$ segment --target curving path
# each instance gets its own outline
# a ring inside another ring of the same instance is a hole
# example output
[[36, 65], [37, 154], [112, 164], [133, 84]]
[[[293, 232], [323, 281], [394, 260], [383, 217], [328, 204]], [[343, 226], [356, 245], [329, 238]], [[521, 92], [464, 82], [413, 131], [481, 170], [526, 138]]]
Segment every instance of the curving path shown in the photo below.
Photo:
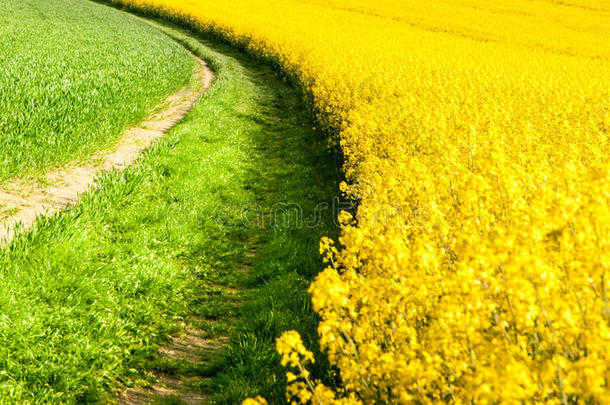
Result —
[[153, 109], [155, 112], [137, 126], [129, 129], [121, 136], [112, 150], [94, 154], [90, 160], [91, 163], [77, 164], [52, 171], [46, 176], [46, 186], [24, 183], [19, 180], [5, 183], [0, 189], [0, 240], [9, 244], [18, 228], [26, 230], [31, 227], [37, 218], [42, 215], [49, 216], [78, 202], [80, 194], [95, 186], [96, 178], [100, 173], [111, 170], [123, 170], [134, 163], [142, 151], [148, 148], [187, 115], [195, 103], [212, 84], [214, 75], [203, 60], [189, 52], [198, 64], [188, 84], [167, 98]]
[[[147, 122], [126, 135], [115, 150], [97, 157], [99, 163], [58, 170], [52, 187], [34, 187], [16, 183], [5, 187], [1, 197], [22, 212], [5, 211], [4, 227], [35, 205], [52, 216], [38, 218], [26, 233], [11, 229], [4, 235], [13, 239], [8, 248], [0, 248], [0, 358], [4, 359], [0, 389], [0, 403], [201, 403], [238, 404], [244, 398], [263, 394], [272, 404], [285, 401], [285, 368], [280, 365], [274, 341], [284, 330], [299, 329], [310, 348], [315, 349], [317, 318], [313, 312], [306, 287], [323, 266], [317, 250], [321, 235], [337, 237], [332, 207], [339, 177], [336, 162], [328, 156], [328, 139], [313, 130], [310, 115], [295, 89], [272, 67], [237, 50], [169, 24], [149, 22], [207, 62], [214, 71], [214, 84], [184, 118], [134, 163], [138, 154], [185, 113], [212, 79], [201, 64], [198, 90], [185, 92]], [[313, 377], [325, 380], [325, 360], [318, 352]], [[170, 110], [179, 114], [166, 122]], [[95, 192], [78, 193], [94, 186]]]

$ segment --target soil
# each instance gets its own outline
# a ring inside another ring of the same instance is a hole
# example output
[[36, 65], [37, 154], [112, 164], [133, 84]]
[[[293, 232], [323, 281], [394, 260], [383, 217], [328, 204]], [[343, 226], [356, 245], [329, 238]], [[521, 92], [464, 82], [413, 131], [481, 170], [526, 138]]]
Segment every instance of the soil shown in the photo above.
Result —
[[85, 164], [72, 164], [49, 172], [45, 177], [44, 182], [29, 182], [18, 179], [6, 182], [0, 188], [0, 239], [6, 244], [10, 243], [18, 227], [29, 229], [39, 216], [50, 215], [77, 203], [81, 194], [96, 187], [96, 178], [102, 172], [112, 170], [123, 170], [133, 164], [142, 152], [163, 136], [189, 112], [197, 101], [211, 85], [214, 75], [203, 60], [192, 55], [199, 62], [190, 82], [197, 85], [189, 84], [170, 96], [154, 108], [155, 112], [137, 126], [129, 129], [125, 132], [112, 149], [96, 153]]

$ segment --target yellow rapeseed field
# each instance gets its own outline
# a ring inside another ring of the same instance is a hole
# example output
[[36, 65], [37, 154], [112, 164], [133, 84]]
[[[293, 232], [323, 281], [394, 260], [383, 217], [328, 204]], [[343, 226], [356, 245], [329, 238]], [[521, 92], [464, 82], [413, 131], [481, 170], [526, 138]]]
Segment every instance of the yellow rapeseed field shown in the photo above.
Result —
[[[296, 76], [310, 95], [324, 130], [338, 134], [346, 158], [343, 191], [360, 202], [355, 216], [342, 212], [343, 231], [339, 241], [322, 240], [321, 247], [330, 264], [311, 286], [314, 306], [322, 319], [319, 330], [321, 344], [340, 371], [349, 402], [382, 403], [426, 403], [444, 401], [456, 403], [569, 403], [576, 402], [610, 403], [610, 6], [608, 0], [118, 0], [138, 6], [160, 6], [169, 14], [193, 21], [202, 29], [216, 31], [262, 55], [276, 59], [287, 71]], [[289, 394], [305, 400], [332, 402], [335, 394], [299, 375], [290, 375]], [[311, 361], [297, 334], [288, 333], [277, 344], [287, 366]]]

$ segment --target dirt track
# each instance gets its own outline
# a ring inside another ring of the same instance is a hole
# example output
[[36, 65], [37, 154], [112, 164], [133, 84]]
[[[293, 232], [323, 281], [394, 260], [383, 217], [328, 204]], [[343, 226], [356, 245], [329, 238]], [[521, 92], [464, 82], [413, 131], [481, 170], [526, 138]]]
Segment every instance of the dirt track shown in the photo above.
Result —
[[97, 163], [89, 163], [81, 165], [74, 165], [54, 170], [47, 174], [44, 185], [23, 183], [19, 180], [9, 181], [0, 187], [0, 241], [7, 244], [11, 241], [18, 226], [22, 226], [26, 229], [32, 226], [38, 216], [52, 214], [76, 203], [82, 193], [96, 186], [95, 179], [100, 172], [111, 170], [122, 170], [134, 163], [142, 151], [148, 148], [153, 142], [162, 137], [190, 111], [196, 102], [211, 85], [214, 75], [204, 61], [192, 55], [199, 62], [191, 81], [197, 86], [189, 85], [185, 86], [162, 102], [154, 109], [154, 113], [138, 125], [125, 131], [112, 150], [95, 153], [89, 161]]

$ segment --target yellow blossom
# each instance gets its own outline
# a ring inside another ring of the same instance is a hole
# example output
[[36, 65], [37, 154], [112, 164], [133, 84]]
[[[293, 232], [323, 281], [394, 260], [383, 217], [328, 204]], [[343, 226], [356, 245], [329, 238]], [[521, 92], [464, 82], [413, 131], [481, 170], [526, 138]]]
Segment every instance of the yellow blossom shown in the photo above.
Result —
[[[342, 230], [337, 244], [324, 238], [319, 245], [327, 266], [310, 287], [313, 305], [320, 317], [320, 345], [340, 372], [344, 388], [366, 403], [610, 403], [610, 99], [610, 2], [603, 0], [532, 1], [528, 0], [378, 0], [113, 0], [140, 7], [155, 6], [203, 31], [212, 31], [256, 54], [271, 59], [300, 83], [321, 130], [334, 136], [343, 153], [346, 179], [337, 191], [359, 203], [353, 217], [341, 214]], [[351, 394], [336, 395], [294, 369], [288, 389], [290, 401], [348, 403]], [[288, 333], [276, 344], [284, 365], [297, 369], [313, 359], [296, 334]]]

